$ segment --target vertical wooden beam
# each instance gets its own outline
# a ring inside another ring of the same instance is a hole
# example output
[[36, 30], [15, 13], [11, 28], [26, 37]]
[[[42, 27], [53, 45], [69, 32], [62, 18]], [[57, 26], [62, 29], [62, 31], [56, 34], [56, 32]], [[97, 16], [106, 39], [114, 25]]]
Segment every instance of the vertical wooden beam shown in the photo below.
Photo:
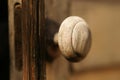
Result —
[[46, 69], [45, 62], [45, 38], [44, 16], [44, 0], [8, 0], [9, 10], [9, 34], [10, 40], [9, 38], [10, 44], [10, 80], [45, 80], [45, 67]]
[[44, 0], [23, 0], [22, 5], [23, 3], [22, 24], [22, 31], [23, 47], [23, 80], [45, 80], [45, 54], [44, 56], [45, 52], [45, 36], [44, 32], [45, 34], [44, 19]]
[[9, 13], [8, 11], [9, 15], [9, 37], [10, 53], [10, 80], [22, 80], [22, 48], [21, 44], [22, 46], [22, 41], [21, 36], [22, 38], [21, 33], [21, 11], [22, 9], [21, 0], [8, 0], [8, 7]]
[[14, 27], [15, 33], [15, 40], [14, 38], [15, 42], [15, 46], [14, 44], [15, 48], [15, 54], [16, 52], [15, 57], [15, 66], [17, 70], [21, 71], [22, 69], [22, 64], [23, 66], [22, 61], [22, 55], [23, 57], [22, 50], [22, 30], [21, 26], [22, 16], [21, 12], [22, 14], [22, 7], [20, 3], [15, 3], [14, 8], [14, 23], [15, 29]]

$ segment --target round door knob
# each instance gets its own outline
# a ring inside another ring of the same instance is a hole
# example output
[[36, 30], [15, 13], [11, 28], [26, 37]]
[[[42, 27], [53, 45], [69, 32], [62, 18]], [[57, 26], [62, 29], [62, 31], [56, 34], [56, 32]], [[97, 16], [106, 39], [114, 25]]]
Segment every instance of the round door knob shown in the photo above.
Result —
[[77, 16], [71, 16], [67, 18], [62, 22], [62, 23], [57, 34], [56, 34], [54, 38], [54, 42], [58, 43], [60, 50], [61, 51], [63, 56], [70, 61], [75, 62], [82, 60], [87, 54], [89, 51], [91, 43], [91, 36], [90, 29], [88, 27], [87, 23], [81, 18]]

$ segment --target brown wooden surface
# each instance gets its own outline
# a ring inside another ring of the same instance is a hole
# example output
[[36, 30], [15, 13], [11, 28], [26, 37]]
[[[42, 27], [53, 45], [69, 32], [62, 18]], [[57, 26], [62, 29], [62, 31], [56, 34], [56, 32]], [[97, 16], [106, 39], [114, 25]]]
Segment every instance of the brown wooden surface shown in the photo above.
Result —
[[9, 38], [10, 44], [10, 80], [45, 80], [45, 60], [45, 36], [44, 31], [45, 33], [44, 21], [44, 0], [22, 0], [22, 3], [21, 0], [10, 0], [8, 1], [9, 7], [9, 32], [10, 40]]
[[22, 27], [23, 49], [23, 71], [24, 69], [23, 74], [23, 80], [45, 80], [45, 55], [44, 57], [45, 51], [45, 38], [44, 34], [45, 30], [44, 23], [44, 0], [23, 0], [22, 5], [23, 3], [22, 20], [23, 20], [22, 23]]
[[[119, 66], [117, 69], [116, 67], [112, 68], [107, 68], [111, 65], [118, 66], [119, 62], [120, 62], [119, 53], [119, 37], [118, 39], [119, 33], [119, 7], [120, 9], [119, 3], [115, 2], [113, 3], [101, 0], [102, 1], [95, 0], [97, 1], [93, 0], [88, 1], [88, 0], [83, 1], [83, 0], [80, 2], [80, 0], [73, 0], [77, 2], [72, 2], [71, 13], [71, 15], [75, 15], [83, 17], [87, 21], [91, 28], [92, 29], [93, 43], [90, 53], [86, 59], [79, 63], [73, 64], [72, 69], [74, 72], [70, 77], [70, 66], [68, 61], [64, 59], [65, 58], [61, 56], [57, 58], [52, 62], [51, 63], [47, 62], [47, 80], [91, 80], [104, 80], [102, 79], [109, 80], [118, 80], [120, 79], [119, 74], [120, 73]], [[45, 73], [41, 73], [42, 69], [43, 71], [45, 67], [41, 59], [43, 58], [40, 53], [38, 56], [38, 51], [43, 52], [44, 48], [43, 50], [42, 44], [38, 45], [36, 44], [38, 44], [45, 41], [44, 38], [42, 39], [44, 31], [43, 29], [36, 27], [37, 26], [42, 24], [37, 24], [42, 21], [41, 16], [38, 16], [41, 18], [36, 18], [36, 16], [40, 15], [41, 11], [41, 7], [40, 10], [37, 10], [40, 2], [38, 0], [38, 4], [36, 1], [28, 0], [23, 0], [24, 4], [23, 5], [24, 9], [22, 14], [22, 31], [23, 29], [22, 34], [23, 35], [22, 40], [24, 45], [22, 45], [24, 50], [23, 52], [24, 54], [24, 61], [23, 59], [24, 65], [24, 80], [33, 80], [44, 79]], [[18, 2], [21, 0], [9, 0], [9, 23], [10, 47], [11, 59], [10, 64], [11, 68], [10, 70], [11, 72], [10, 77], [11, 75], [11, 80], [23, 80], [22, 77], [22, 71], [20, 65], [17, 63], [21, 62], [21, 58], [20, 57], [18, 61], [15, 61], [16, 58], [15, 54], [19, 48], [15, 47], [19, 44], [14, 42], [17, 41], [16, 37], [20, 36], [21, 35], [16, 32], [19, 30], [17, 25], [20, 24], [19, 19], [15, 18], [20, 18], [19, 11], [21, 11], [19, 7], [17, 7], [17, 11], [15, 8], [15, 13], [13, 13], [14, 3], [15, 5], [16, 1]], [[46, 17], [51, 19], [59, 23], [61, 23], [62, 20], [69, 15], [68, 10], [66, 10], [70, 8], [69, 4], [66, 3], [71, 1], [67, 0], [64, 3], [64, 0], [59, 0], [61, 1], [55, 0], [46, 0]], [[38, 36], [39, 31], [42, 32], [42, 36], [39, 37], [40, 38], [40, 42], [38, 41]], [[19, 16], [14, 17], [13, 14], [15, 14]], [[81, 70], [86, 70], [86, 72], [81, 72]], [[100, 69], [94, 70], [92, 69], [98, 68]], [[14, 21], [14, 18], [19, 21]], [[105, 67], [106, 66], [105, 70], [101, 67]], [[36, 12], [36, 11], [40, 11], [40, 12]], [[50, 29], [50, 27], [47, 28]], [[17, 52], [20, 53], [22, 52]], [[43, 65], [42, 67], [40, 66]]]
[[21, 10], [22, 6], [21, 5], [21, 1], [19, 0], [8, 0], [8, 4], [9, 18], [9, 38], [10, 54], [10, 80], [22, 80], [22, 47], [21, 43], [22, 41], [21, 36], [22, 38], [21, 33]]
[[22, 29], [21, 25], [22, 17], [22, 6], [18, 3], [17, 2], [14, 6], [14, 19], [15, 33], [15, 54], [16, 52], [15, 57], [15, 66], [17, 70], [21, 71], [23, 66], [22, 65], [22, 55], [23, 57], [22, 50]]

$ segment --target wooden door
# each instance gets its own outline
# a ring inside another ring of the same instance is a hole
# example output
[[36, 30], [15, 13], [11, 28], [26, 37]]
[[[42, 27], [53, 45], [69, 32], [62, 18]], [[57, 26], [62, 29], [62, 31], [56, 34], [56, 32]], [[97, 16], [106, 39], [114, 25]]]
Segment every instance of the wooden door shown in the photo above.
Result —
[[[69, 16], [70, 2], [69, 0], [59, 0], [61, 1], [53, 0], [48, 1], [46, 0], [45, 3], [46, 11], [44, 11], [44, 0], [10, 0], [8, 1], [9, 7], [9, 27], [10, 45], [10, 56], [11, 60], [10, 69], [10, 79], [13, 80], [44, 80], [46, 71], [47, 69], [47, 79], [52, 80], [57, 80], [55, 79], [63, 80], [68, 78], [69, 70], [68, 72], [69, 66], [69, 64], [62, 56], [58, 58], [55, 62], [51, 64], [47, 63], [47, 68], [45, 65], [45, 25], [44, 20], [45, 22], [44, 15], [48, 18], [60, 24], [64, 18], [68, 17]], [[60, 72], [57, 75], [56, 72], [57, 67]], [[63, 66], [60, 67], [61, 63], [63, 63]], [[51, 8], [49, 7], [51, 4]], [[49, 29], [49, 25], [47, 28]], [[55, 9], [50, 9], [53, 8]]]
[[10, 0], [8, 1], [9, 7], [9, 25], [10, 47], [10, 79], [13, 80], [45, 80], [45, 44], [45, 38], [44, 15], [44, 0]]

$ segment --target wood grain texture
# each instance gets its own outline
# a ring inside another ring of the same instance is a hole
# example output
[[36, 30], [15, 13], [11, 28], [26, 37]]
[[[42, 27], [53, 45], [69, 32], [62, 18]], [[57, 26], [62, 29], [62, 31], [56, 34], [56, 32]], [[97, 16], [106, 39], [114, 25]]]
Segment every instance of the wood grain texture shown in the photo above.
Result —
[[23, 71], [24, 69], [23, 74], [23, 80], [45, 80], [45, 54], [44, 56], [45, 52], [45, 36], [44, 32], [45, 34], [44, 23], [44, 0], [23, 0], [23, 8], [22, 19], [23, 17], [22, 25], [23, 47]]
[[45, 33], [44, 24], [44, 0], [10, 0], [8, 1], [9, 7], [9, 24], [10, 48], [10, 79], [13, 80], [45, 80], [45, 53], [45, 36], [44, 31]]
[[[10, 53], [10, 80], [22, 80], [22, 50], [21, 41], [22, 43], [21, 36], [21, 28], [20, 30], [21, 26], [21, 8], [22, 8], [21, 4], [21, 0], [8, 0], [8, 4], [9, 18], [9, 37]], [[19, 43], [20, 41], [20, 45]]]
[[14, 6], [14, 22], [15, 30], [14, 28], [15, 32], [15, 46], [14, 44], [15, 48], [15, 54], [16, 52], [15, 57], [15, 65], [17, 70], [22, 71], [22, 66], [23, 68], [22, 63], [22, 58], [23, 60], [22, 55], [23, 57], [22, 50], [22, 30], [21, 26], [22, 16], [21, 12], [22, 14], [22, 6], [18, 3], [17, 2]]

